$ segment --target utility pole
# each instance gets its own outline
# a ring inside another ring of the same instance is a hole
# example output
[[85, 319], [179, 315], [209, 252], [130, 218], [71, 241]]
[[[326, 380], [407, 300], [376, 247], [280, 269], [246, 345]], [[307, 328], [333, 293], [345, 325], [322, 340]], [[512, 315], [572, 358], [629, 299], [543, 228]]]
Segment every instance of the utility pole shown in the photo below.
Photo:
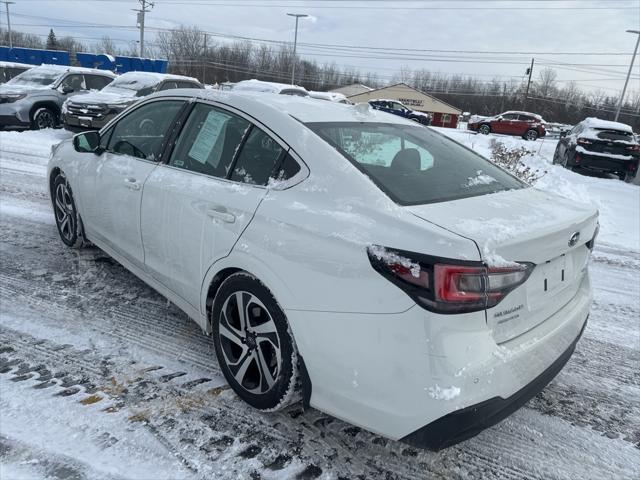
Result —
[[626, 30], [627, 33], [633, 33], [638, 36], [635, 47], [634, 51], [624, 85], [618, 104], [615, 115], [614, 121], [617, 121], [619, 116], [625, 95], [629, 80], [631, 74], [634, 63], [635, 58], [637, 54], [640, 43], [640, 31], [636, 30]]
[[292, 69], [291, 84], [294, 85], [295, 83], [295, 71], [297, 60], [296, 54], [297, 44], [297, 40], [298, 26], [299, 18], [304, 18], [309, 16], [306, 14], [299, 14], [287, 13], [288, 17], [289, 16], [295, 17], [296, 21], [295, 28], [294, 47], [293, 52], [293, 62]]
[[10, 19], [9, 6], [11, 4], [15, 4], [15, 2], [9, 1], [3, 1], [2, 3], [6, 4], [5, 5], [6, 11], [7, 25], [8, 29], [9, 47], [11, 48], [13, 47], [12, 42], [12, 35]]
[[202, 79], [203, 86], [206, 82], [206, 71], [207, 51], [207, 33], [204, 33], [203, 57], [202, 75], [203, 81]]
[[528, 81], [525, 94], [524, 103], [524, 109], [526, 109], [529, 91], [531, 82], [534, 65], [534, 58], [532, 58], [531, 64], [530, 68], [528, 68], [526, 73], [528, 73]]
[[141, 5], [141, 9], [134, 9], [132, 10], [138, 12], [137, 18], [137, 22], [140, 30], [140, 57], [143, 58], [144, 56], [144, 40], [145, 18], [145, 14], [151, 11], [155, 4], [147, 0], [138, 0]]

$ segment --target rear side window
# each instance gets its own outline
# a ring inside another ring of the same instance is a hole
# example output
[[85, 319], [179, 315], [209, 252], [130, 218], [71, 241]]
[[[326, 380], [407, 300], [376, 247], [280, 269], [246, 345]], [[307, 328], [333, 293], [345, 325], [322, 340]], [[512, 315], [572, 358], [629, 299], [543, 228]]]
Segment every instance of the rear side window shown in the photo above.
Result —
[[263, 131], [257, 127], [253, 127], [240, 153], [233, 169], [231, 180], [257, 185], [266, 185], [280, 162], [284, 154], [284, 149], [274, 140]]
[[250, 126], [249, 122], [229, 112], [204, 104], [197, 104], [190, 115], [177, 141], [169, 162], [171, 166], [216, 177], [226, 178], [233, 160], [242, 141]]
[[112, 78], [100, 75], [85, 75], [85, 80], [87, 89], [92, 90], [100, 90], [110, 83], [113, 79]]
[[395, 202], [401, 205], [411, 205], [432, 203], [522, 188], [526, 185], [477, 154], [442, 135], [418, 126], [377, 123], [311, 123], [306, 125], [335, 148], [368, 177]]
[[200, 88], [200, 86], [194, 83], [190, 82], [177, 82], [177, 87], [180, 88]]
[[165, 81], [161, 86], [159, 90], [162, 91], [179, 88], [178, 87], [177, 82], [173, 81]]

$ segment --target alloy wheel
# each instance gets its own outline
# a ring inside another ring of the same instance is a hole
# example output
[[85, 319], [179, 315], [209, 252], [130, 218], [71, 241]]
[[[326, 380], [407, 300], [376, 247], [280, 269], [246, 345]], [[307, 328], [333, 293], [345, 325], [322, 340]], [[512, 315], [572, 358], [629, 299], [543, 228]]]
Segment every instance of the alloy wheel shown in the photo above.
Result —
[[479, 129], [479, 130], [481, 134], [488, 135], [490, 132], [490, 127], [489, 127], [486, 125], [481, 125]]
[[66, 183], [60, 183], [56, 188], [54, 200], [56, 221], [58, 225], [61, 236], [69, 242], [72, 242], [76, 231], [76, 215], [70, 191]]
[[49, 109], [44, 109], [39, 112], [36, 116], [35, 121], [37, 129], [42, 129], [51, 128], [55, 127], [56, 122], [55, 121], [54, 115]]
[[265, 305], [254, 295], [245, 291], [238, 291], [228, 296], [223, 305], [219, 319], [219, 340], [224, 360], [235, 380], [243, 389], [253, 394], [264, 394], [272, 388], [279, 376], [282, 366], [281, 342], [274, 320]]
[[537, 139], [538, 135], [536, 131], [534, 130], [530, 130], [526, 132], [526, 139], [530, 141], [534, 141]]

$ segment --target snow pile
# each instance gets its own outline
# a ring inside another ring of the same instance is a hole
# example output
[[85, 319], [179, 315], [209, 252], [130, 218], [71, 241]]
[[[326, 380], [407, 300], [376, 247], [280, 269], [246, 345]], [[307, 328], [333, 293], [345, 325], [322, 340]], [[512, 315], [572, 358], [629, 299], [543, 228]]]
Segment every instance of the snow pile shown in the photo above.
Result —
[[436, 384], [435, 387], [429, 387], [428, 390], [429, 396], [434, 399], [439, 400], [449, 401], [454, 399], [459, 396], [461, 392], [460, 388], [455, 386], [447, 387], [441, 387]]

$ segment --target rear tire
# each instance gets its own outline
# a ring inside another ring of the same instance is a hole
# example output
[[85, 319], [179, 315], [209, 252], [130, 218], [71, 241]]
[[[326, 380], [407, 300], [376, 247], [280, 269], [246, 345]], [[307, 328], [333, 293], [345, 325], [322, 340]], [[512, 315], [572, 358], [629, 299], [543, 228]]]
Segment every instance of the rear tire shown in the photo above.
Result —
[[63, 243], [69, 247], [74, 248], [81, 248], [88, 243], [85, 237], [83, 225], [75, 203], [71, 189], [64, 174], [60, 173], [55, 178], [52, 188], [51, 195], [56, 223], [59, 235]]
[[482, 134], [487, 135], [490, 133], [491, 133], [491, 127], [485, 123], [478, 128], [478, 132]]
[[537, 131], [533, 129], [530, 129], [525, 132], [524, 139], [529, 141], [533, 141], [537, 140], [538, 136], [538, 132]]
[[55, 128], [58, 124], [58, 115], [51, 109], [46, 107], [42, 107], [36, 109], [32, 114], [31, 123], [32, 129], [39, 130], [49, 128]]
[[211, 318], [216, 355], [222, 371], [227, 381], [236, 394], [254, 408], [264, 411], [274, 411], [279, 410], [298, 400], [298, 356], [294, 340], [285, 315], [270, 291], [255, 277], [245, 272], [231, 274], [221, 285], [214, 299]]

